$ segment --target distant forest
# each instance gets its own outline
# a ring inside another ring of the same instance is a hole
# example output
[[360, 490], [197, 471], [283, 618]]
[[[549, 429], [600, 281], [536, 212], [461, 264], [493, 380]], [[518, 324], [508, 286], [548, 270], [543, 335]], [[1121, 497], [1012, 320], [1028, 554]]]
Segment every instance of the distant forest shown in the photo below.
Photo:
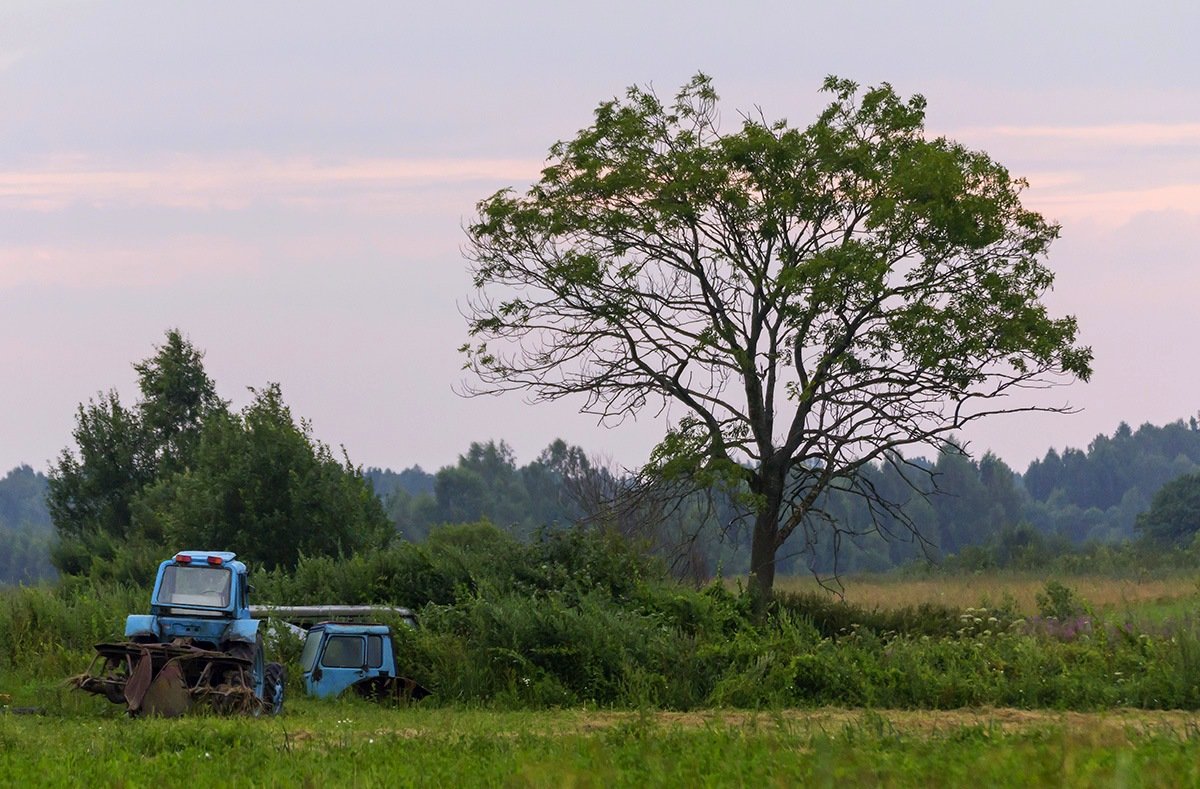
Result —
[[[981, 546], [1037, 544], [1043, 550], [1068, 551], [1088, 543], [1113, 544], [1136, 539], [1135, 522], [1166, 482], [1200, 471], [1200, 426], [1193, 417], [1162, 426], [1144, 425], [1135, 431], [1123, 422], [1111, 436], [1099, 435], [1084, 449], [1051, 450], [1019, 475], [990, 452], [975, 460], [954, 452], [910, 462], [933, 469], [937, 492], [913, 491], [890, 467], [871, 467], [872, 483], [900, 502], [921, 540], [915, 539], [906, 524], [887, 516], [872, 518], [858, 499], [832, 494], [823, 507], [853, 534], [836, 544], [818, 529], [807, 540], [798, 532], [779, 571], [784, 574], [879, 571], [927, 558], [937, 562], [978, 552]], [[663, 506], [651, 513], [605, 511], [602, 503], [628, 484], [624, 472], [587, 456], [584, 450], [556, 440], [531, 462], [520, 466], [505, 442], [474, 442], [455, 464], [430, 473], [416, 466], [399, 471], [371, 468], [365, 471], [402, 539], [421, 541], [436, 525], [487, 520], [524, 538], [541, 528], [561, 527], [582, 521], [614, 527], [664, 557], [677, 560], [683, 574], [700, 578], [720, 572], [730, 577], [747, 571], [748, 537], [734, 502], [720, 495], [697, 495], [675, 507]], [[0, 479], [0, 583], [30, 583], [55, 576], [50, 556], [54, 530], [45, 504], [47, 477], [23, 464]]]
[[27, 465], [21, 465], [7, 473], [0, 481], [0, 583], [30, 583], [55, 576], [50, 559], [50, 547], [53, 536], [53, 527], [45, 502], [47, 478]]

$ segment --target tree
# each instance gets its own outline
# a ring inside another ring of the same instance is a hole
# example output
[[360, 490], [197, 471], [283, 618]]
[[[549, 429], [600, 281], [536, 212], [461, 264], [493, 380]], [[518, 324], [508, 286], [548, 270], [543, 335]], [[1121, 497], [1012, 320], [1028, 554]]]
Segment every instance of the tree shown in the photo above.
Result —
[[1136, 528], [1147, 540], [1164, 545], [1185, 545], [1200, 531], [1200, 472], [1179, 477], [1167, 483], [1154, 495], [1149, 509], [1137, 517]]
[[203, 355], [177, 330], [171, 329], [154, 356], [135, 364], [141, 397], [133, 409], [125, 407], [114, 390], [79, 406], [73, 433], [76, 449], [66, 448], [50, 471], [47, 504], [60, 537], [67, 542], [86, 542], [102, 535], [121, 541], [130, 536], [132, 502], [143, 489], [188, 465], [197, 443], [201, 423], [212, 414], [225, 411], [227, 405], [216, 396], [214, 386], [203, 367]]
[[192, 467], [170, 476], [145, 491], [135, 506], [134, 519], [140, 533], [170, 545], [219, 546], [265, 568], [294, 567], [302, 556], [349, 554], [386, 544], [392, 532], [381, 502], [358, 468], [334, 458], [328, 446], [314, 440], [307, 422], [297, 425], [276, 383], [256, 392], [254, 401], [239, 414], [217, 413], [204, 423]]
[[582, 397], [581, 410], [612, 424], [650, 408], [668, 416], [668, 429], [643, 471], [650, 477], [707, 485], [720, 481], [741, 492], [752, 512], [751, 587], [763, 599], [773, 586], [776, 554], [795, 531], [843, 529], [819, 507], [823, 492], [839, 488], [865, 499], [876, 517], [899, 509], [872, 489], [861, 470], [875, 461], [895, 465], [911, 475], [898, 450], [908, 446], [941, 448], [950, 434], [991, 413], [1066, 408], [1012, 404], [1009, 394], [1090, 376], [1091, 349], [1077, 345], [1075, 319], [1050, 317], [1041, 299], [1054, 280], [1043, 259], [1059, 228], [1021, 205], [1022, 182], [989, 157], [946, 139], [925, 137], [923, 98], [902, 99], [886, 84], [860, 93], [854, 82], [830, 77], [823, 85], [833, 100], [807, 129], [748, 115], [732, 133], [720, 130], [717, 97], [707, 76], [696, 75], [669, 105], [640, 87], [597, 107], [592, 125], [553, 147], [540, 178], [524, 195], [505, 189], [480, 202], [466, 232], [475, 292], [467, 308], [471, 341], [463, 345], [471, 394], [524, 390], [537, 402]]
[[49, 533], [51, 526], [49, 515], [45, 505], [45, 498], [47, 482], [46, 477], [25, 464], [12, 469], [0, 479], [0, 529], [7, 528], [11, 529], [26, 526]]
[[0, 478], [0, 584], [33, 583], [46, 578], [52, 578], [54, 574], [50, 561], [51, 524], [45, 504], [46, 478], [27, 465], [19, 465]]
[[161, 474], [185, 469], [197, 447], [204, 422], [209, 416], [227, 410], [227, 404], [217, 397], [214, 384], [203, 367], [203, 353], [197, 349], [176, 330], [169, 330], [164, 344], [158, 348], [155, 356], [135, 365], [142, 399], [138, 405], [141, 431], [146, 435], [151, 461]]

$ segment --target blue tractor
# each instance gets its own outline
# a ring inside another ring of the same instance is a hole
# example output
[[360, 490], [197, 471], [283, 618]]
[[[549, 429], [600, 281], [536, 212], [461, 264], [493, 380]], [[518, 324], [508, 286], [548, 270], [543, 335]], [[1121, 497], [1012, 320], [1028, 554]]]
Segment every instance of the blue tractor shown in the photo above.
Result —
[[194, 703], [202, 703], [219, 712], [277, 713], [281, 712], [286, 678], [282, 664], [265, 662], [260, 622], [250, 615], [246, 566], [229, 551], [184, 551], [159, 564], [149, 615], [130, 615], [125, 622], [125, 642], [96, 645], [97, 654], [87, 672], [69, 680], [74, 686], [126, 706], [130, 714], [149, 714], [171, 717], [185, 713]]

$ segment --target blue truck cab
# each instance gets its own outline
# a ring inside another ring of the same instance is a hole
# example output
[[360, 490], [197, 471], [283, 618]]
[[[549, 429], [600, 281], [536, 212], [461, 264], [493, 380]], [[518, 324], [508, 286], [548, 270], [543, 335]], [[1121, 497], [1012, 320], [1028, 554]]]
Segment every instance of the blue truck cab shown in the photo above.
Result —
[[381, 624], [321, 622], [308, 630], [301, 657], [301, 666], [307, 695], [323, 698], [336, 697], [350, 689], [367, 698], [387, 697], [417, 699], [424, 697], [429, 692], [413, 681], [398, 675], [395, 649], [391, 627]]

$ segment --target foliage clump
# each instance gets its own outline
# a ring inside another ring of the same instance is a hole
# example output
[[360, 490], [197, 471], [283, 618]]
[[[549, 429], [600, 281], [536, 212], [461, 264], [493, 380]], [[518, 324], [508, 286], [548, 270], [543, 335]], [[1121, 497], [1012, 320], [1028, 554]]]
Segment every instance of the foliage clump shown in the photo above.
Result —
[[140, 583], [167, 552], [181, 546], [231, 550], [260, 567], [294, 566], [301, 554], [337, 555], [384, 544], [392, 533], [381, 503], [357, 467], [333, 457], [329, 447], [313, 439], [310, 424], [294, 419], [276, 383], [255, 391], [253, 401], [239, 413], [231, 412], [203, 368], [202, 353], [174, 329], [154, 356], [136, 365], [141, 397], [133, 407], [125, 407], [114, 390], [78, 408], [73, 447], [65, 449], [49, 475], [47, 502], [59, 539], [53, 558], [60, 571]]

